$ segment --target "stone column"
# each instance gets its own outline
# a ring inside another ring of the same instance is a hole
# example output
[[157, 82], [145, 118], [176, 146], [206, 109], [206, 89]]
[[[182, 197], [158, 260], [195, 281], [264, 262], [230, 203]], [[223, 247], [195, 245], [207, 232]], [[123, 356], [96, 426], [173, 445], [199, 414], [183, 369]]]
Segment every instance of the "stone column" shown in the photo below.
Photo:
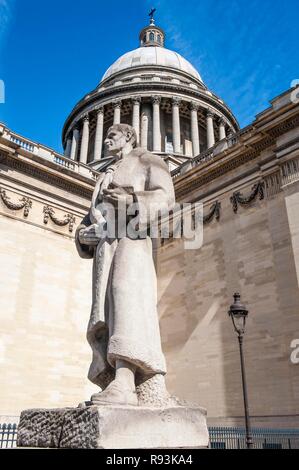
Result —
[[226, 138], [225, 122], [222, 118], [220, 121], [219, 128], [219, 140], [222, 140]]
[[199, 106], [197, 103], [193, 102], [191, 104], [191, 135], [193, 150], [193, 156], [198, 156], [200, 153], [199, 132], [198, 123], [198, 112]]
[[80, 157], [80, 163], [87, 164], [88, 149], [89, 141], [89, 116], [87, 115], [83, 117], [83, 127], [81, 144]]
[[153, 111], [153, 151], [160, 152], [161, 152], [161, 138], [160, 117], [160, 109], [161, 97], [157, 96], [153, 96], [155, 97], [152, 97]]
[[73, 160], [77, 160], [78, 144], [79, 144], [80, 132], [78, 126], [76, 125], [73, 130], [72, 144], [71, 149], [71, 153], [70, 158]]
[[137, 135], [137, 142], [139, 145], [140, 139], [140, 109], [141, 97], [139, 96], [137, 96], [132, 98], [133, 106], [132, 126], [135, 130]]
[[147, 150], [148, 148], [148, 138], [149, 122], [149, 118], [147, 112], [143, 108], [141, 116], [141, 139], [140, 143], [141, 147]]
[[172, 100], [172, 113], [173, 135], [173, 141], [174, 153], [181, 153], [181, 144], [180, 125], [180, 117], [179, 108], [181, 101], [179, 98], [175, 97]]
[[114, 125], [122, 123], [121, 122], [121, 100], [117, 100], [113, 102], [114, 114], [114, 118], [113, 123]]
[[103, 135], [104, 115], [104, 107], [99, 107], [97, 110], [97, 116], [96, 131], [95, 135], [94, 156], [94, 160], [100, 160], [102, 155]]
[[72, 140], [72, 139], [69, 134], [68, 136], [64, 155], [69, 158], [71, 154]]
[[215, 144], [214, 125], [214, 117], [213, 113], [209, 110], [208, 109], [207, 116], [207, 147], [208, 149], [214, 146]]

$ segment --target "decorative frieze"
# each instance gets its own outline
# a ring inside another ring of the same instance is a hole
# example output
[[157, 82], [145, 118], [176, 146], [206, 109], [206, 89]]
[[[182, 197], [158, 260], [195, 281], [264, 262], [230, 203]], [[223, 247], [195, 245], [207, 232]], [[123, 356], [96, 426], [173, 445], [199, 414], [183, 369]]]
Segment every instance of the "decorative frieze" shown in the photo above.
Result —
[[1, 188], [0, 189], [0, 195], [3, 202], [8, 209], [15, 211], [22, 210], [24, 209], [24, 217], [28, 217], [30, 209], [32, 208], [32, 200], [25, 196], [17, 203], [12, 202], [8, 196], [7, 195], [5, 190]]
[[238, 211], [238, 207], [239, 205], [244, 206], [248, 206], [258, 198], [263, 201], [264, 197], [264, 189], [265, 185], [264, 181], [260, 181], [254, 185], [250, 194], [248, 197], [244, 197], [240, 192], [235, 192], [231, 198], [230, 198], [233, 208], [234, 212], [237, 213]]
[[59, 219], [56, 217], [54, 209], [47, 205], [46, 207], [45, 205], [43, 210], [44, 216], [44, 224], [48, 224], [49, 218], [56, 225], [62, 227], [69, 225], [69, 232], [71, 233], [73, 232], [73, 228], [76, 221], [75, 217], [71, 214], [67, 213], [64, 217], [64, 219]]

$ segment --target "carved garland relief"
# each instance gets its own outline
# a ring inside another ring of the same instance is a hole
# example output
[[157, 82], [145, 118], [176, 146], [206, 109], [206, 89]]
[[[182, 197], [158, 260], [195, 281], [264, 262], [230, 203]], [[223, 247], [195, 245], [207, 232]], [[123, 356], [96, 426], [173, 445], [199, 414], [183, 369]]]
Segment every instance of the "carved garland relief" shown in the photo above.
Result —
[[[237, 213], [239, 205], [244, 207], [248, 206], [258, 198], [259, 200], [263, 200], [265, 196], [265, 185], [264, 181], [260, 181], [254, 185], [250, 194], [246, 197], [241, 194], [241, 192], [235, 192], [230, 199], [234, 212]], [[53, 208], [46, 204], [43, 209], [44, 218], [43, 219], [43, 223], [47, 226], [49, 219], [56, 225], [62, 227], [68, 226], [70, 234], [72, 233], [76, 219], [72, 214], [68, 213], [61, 219], [57, 217]], [[32, 207], [32, 200], [25, 196], [21, 198], [19, 202], [15, 203], [11, 201], [10, 197], [8, 197], [4, 189], [0, 188], [0, 197], [7, 208], [14, 211], [24, 209], [24, 217], [28, 217], [30, 210]], [[216, 201], [211, 207], [210, 211], [203, 218], [203, 224], [206, 225], [215, 220], [220, 221], [221, 205], [220, 201]], [[193, 214], [193, 223], [195, 223], [194, 216]]]
[[44, 224], [48, 224], [49, 218], [50, 218], [53, 223], [58, 226], [63, 227], [68, 225], [69, 227], [69, 232], [71, 233], [73, 232], [73, 228], [76, 221], [75, 217], [71, 214], [66, 214], [63, 219], [58, 219], [55, 213], [54, 209], [47, 205], [46, 207], [45, 205], [43, 210], [44, 216]]
[[[4, 189], [0, 187], [0, 197], [3, 202], [8, 209], [14, 211], [24, 210], [23, 216], [27, 218], [34, 202], [28, 197], [24, 196], [17, 202], [13, 202]], [[59, 219], [56, 215], [54, 209], [47, 205], [48, 206], [44, 206], [43, 213], [44, 214], [43, 223], [47, 224], [50, 218], [53, 223], [58, 226], [63, 227], [69, 225], [69, 232], [72, 233], [76, 219], [73, 215], [69, 213], [65, 215], [63, 219]]]
[[0, 188], [0, 195], [3, 202], [7, 208], [11, 210], [16, 211], [24, 209], [24, 217], [28, 217], [30, 209], [32, 208], [32, 200], [31, 200], [27, 197], [23, 196], [18, 203], [13, 203], [10, 198], [11, 197], [7, 196], [6, 192], [4, 189]]
[[231, 198], [231, 202], [233, 207], [234, 212], [237, 213], [238, 211], [238, 207], [239, 205], [244, 206], [248, 206], [253, 202], [259, 197], [259, 201], [264, 199], [264, 189], [265, 185], [264, 181], [259, 181], [259, 182], [255, 184], [252, 188], [252, 190], [249, 196], [245, 197], [239, 192], [235, 192]]

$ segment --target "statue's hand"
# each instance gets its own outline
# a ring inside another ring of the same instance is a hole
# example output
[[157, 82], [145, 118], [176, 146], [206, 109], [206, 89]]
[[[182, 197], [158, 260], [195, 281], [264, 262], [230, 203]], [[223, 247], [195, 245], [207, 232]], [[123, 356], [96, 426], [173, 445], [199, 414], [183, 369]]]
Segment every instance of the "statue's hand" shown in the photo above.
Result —
[[81, 244], [91, 246], [97, 246], [101, 239], [99, 227], [96, 225], [92, 225], [87, 228], [79, 231], [79, 240]]
[[120, 188], [115, 188], [111, 189], [107, 189], [103, 190], [103, 193], [106, 201], [114, 205], [115, 207], [119, 203], [125, 204], [129, 207], [132, 203], [133, 205], [134, 200], [132, 195], [127, 193]]

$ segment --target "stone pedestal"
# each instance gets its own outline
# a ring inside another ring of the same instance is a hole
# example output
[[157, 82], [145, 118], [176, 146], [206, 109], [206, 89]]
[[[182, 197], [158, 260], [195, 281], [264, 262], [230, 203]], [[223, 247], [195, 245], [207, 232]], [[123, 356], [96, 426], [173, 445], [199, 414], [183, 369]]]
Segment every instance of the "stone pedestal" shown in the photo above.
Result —
[[39, 409], [22, 411], [18, 432], [18, 447], [55, 448], [112, 449], [132, 449], [203, 448], [207, 447], [209, 438], [206, 420], [206, 410], [198, 407], [189, 407], [185, 406], [158, 408], [119, 406], [93, 406], [85, 408], [47, 410]]

